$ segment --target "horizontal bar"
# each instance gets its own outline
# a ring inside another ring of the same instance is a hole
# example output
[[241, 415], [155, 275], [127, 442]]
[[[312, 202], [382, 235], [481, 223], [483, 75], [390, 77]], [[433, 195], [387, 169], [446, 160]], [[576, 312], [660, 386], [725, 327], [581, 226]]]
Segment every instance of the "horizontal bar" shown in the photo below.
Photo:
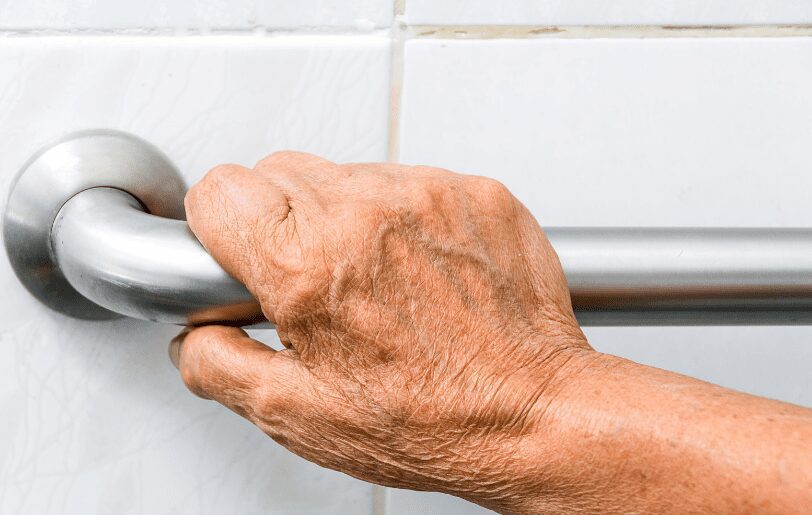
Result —
[[574, 308], [580, 322], [586, 325], [788, 325], [812, 323], [812, 229], [797, 228], [604, 228], [571, 227], [547, 229], [547, 233], [560, 258], [569, 285]]
[[[585, 325], [774, 325], [812, 324], [812, 229], [686, 228], [598, 228], [570, 227], [545, 230], [561, 260], [578, 320]], [[92, 188], [76, 195], [63, 206], [52, 228], [52, 246], [60, 269], [71, 285], [88, 299], [114, 312], [138, 318], [179, 324], [227, 321], [238, 323], [258, 320], [262, 313], [250, 293], [221, 269], [197, 241], [185, 222], [155, 217], [144, 212], [138, 200], [123, 191], [107, 188]]]

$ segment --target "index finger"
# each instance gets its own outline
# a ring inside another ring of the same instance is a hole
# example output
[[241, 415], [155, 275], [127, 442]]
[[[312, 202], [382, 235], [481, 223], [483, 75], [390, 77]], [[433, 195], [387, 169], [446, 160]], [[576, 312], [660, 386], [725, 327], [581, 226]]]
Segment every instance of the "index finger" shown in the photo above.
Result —
[[262, 275], [258, 265], [262, 263], [267, 250], [263, 248], [262, 232], [279, 224], [286, 218], [290, 210], [289, 202], [285, 194], [267, 178], [238, 165], [222, 165], [213, 169], [186, 193], [185, 204], [188, 223], [194, 234], [216, 261], [231, 275], [244, 284], [262, 302], [258, 290]]

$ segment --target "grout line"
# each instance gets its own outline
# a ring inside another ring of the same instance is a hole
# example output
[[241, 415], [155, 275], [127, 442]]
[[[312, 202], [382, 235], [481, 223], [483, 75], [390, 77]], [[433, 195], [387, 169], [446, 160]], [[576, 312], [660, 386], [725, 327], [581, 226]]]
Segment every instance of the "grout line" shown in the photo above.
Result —
[[331, 36], [335, 35], [348, 36], [365, 36], [381, 34], [387, 34], [389, 30], [384, 27], [356, 28], [343, 26], [314, 26], [291, 28], [270, 28], [262, 26], [240, 28], [185, 28], [143, 27], [112, 29], [80, 28], [62, 29], [38, 28], [0, 28], [0, 38], [7, 37], [108, 37], [112, 36], [133, 37], [208, 37], [212, 36], [225, 37], [231, 36], [248, 37], [303, 36]]
[[658, 26], [640, 25], [618, 26], [538, 26], [484, 25], [410, 25], [408, 29], [412, 38], [447, 39], [519, 39], [552, 38], [584, 39], [589, 38], [681, 38], [734, 37], [812, 37], [812, 25], [692, 26]]
[[230, 29], [226, 28], [152, 28], [146, 27], [111, 29], [76, 28], [72, 29], [0, 28], [0, 37], [83, 36], [136, 36], [140, 37], [173, 36], [183, 37], [224, 36], [259, 37], [337, 35], [362, 36], [389, 34], [392, 39], [401, 43], [409, 39], [508, 39], [569, 38], [574, 39], [605, 38], [756, 37], [812, 37], [812, 25], [749, 25], [667, 26], [641, 25], [609, 26], [592, 25], [578, 26], [498, 25], [408, 25], [405, 15], [405, 0], [394, 0], [393, 24], [389, 29], [378, 27], [368, 29], [334, 26], [312, 26], [279, 29], [260, 26]]
[[387, 515], [389, 510], [387, 504], [388, 495], [387, 494], [387, 488], [383, 486], [372, 484], [372, 515]]
[[[396, 14], [393, 20], [390, 36], [391, 51], [390, 68], [390, 89], [387, 152], [387, 162], [398, 162], [400, 152], [400, 125], [403, 81], [404, 77], [404, 56], [405, 42], [410, 37], [410, 32], [402, 20], [402, 14]], [[404, 0], [395, 0], [396, 8], [396, 13], [403, 8]]]

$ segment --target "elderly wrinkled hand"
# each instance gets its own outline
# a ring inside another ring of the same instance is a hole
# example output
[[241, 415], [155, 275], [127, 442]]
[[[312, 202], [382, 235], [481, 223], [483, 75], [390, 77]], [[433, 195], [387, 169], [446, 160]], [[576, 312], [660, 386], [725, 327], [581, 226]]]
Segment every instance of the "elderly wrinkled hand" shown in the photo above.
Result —
[[[533, 216], [500, 182], [433, 168], [380, 164], [337, 164], [303, 153], [277, 153], [265, 159], [252, 170], [233, 165], [218, 166], [187, 194], [186, 207], [190, 227], [216, 260], [251, 291], [277, 329], [284, 351], [273, 351], [236, 328], [209, 326], [189, 330], [173, 342], [170, 351], [186, 385], [199, 396], [218, 401], [251, 421], [279, 443], [310, 461], [383, 485], [451, 493], [502, 511], [666, 509], [677, 500], [690, 508], [706, 507], [720, 487], [712, 480], [683, 492], [679, 486], [720, 472], [723, 460], [705, 459], [694, 451], [708, 442], [683, 438], [682, 423], [698, 424], [729, 435], [731, 445], [753, 446], [745, 436], [739, 443], [722, 420], [706, 419], [686, 397], [724, 415], [726, 409], [746, 414], [753, 428], [773, 417], [773, 430], [807, 412], [799, 408], [755, 399], [592, 351], [575, 320], [559, 260]], [[727, 488], [729, 496], [773, 498], [774, 491], [744, 482]], [[758, 455], [756, 468], [770, 465], [769, 456]]]
[[[252, 170], [230, 165], [217, 168], [189, 192], [186, 202], [190, 226], [212, 255], [257, 297], [287, 350], [275, 352], [233, 328], [201, 327], [185, 338], [179, 366], [190, 389], [201, 396], [217, 400], [254, 422], [275, 440], [308, 459], [359, 477], [402, 487], [467, 490], [481, 496], [484, 478], [495, 493], [505, 493], [500, 481], [526, 435], [543, 423], [545, 404], [563, 375], [575, 373], [590, 349], [575, 320], [559, 261], [535, 220], [504, 186], [493, 180], [430, 168], [389, 165], [339, 165], [305, 154], [285, 153], [271, 155]], [[466, 476], [476, 470], [476, 483]], [[228, 343], [211, 347], [211, 340]]]

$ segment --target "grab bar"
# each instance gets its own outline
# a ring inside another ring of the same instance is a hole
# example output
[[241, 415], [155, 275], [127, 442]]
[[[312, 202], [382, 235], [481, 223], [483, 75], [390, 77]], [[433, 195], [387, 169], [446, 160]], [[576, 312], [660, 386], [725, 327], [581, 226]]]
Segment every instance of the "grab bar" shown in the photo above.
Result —
[[226, 273], [205, 250], [190, 230], [186, 222], [158, 217], [147, 213], [135, 197], [118, 189], [106, 188], [92, 188], [77, 194], [64, 205], [56, 217], [52, 232], [53, 252], [58, 265], [68, 282], [82, 295], [110, 311], [135, 318], [179, 324], [196, 324], [216, 321], [255, 322], [262, 319], [261, 309], [246, 288]]
[[[119, 315], [177, 324], [221, 322], [244, 324], [264, 320], [258, 304], [245, 287], [222, 270], [195, 238], [182, 218], [183, 183], [165, 156], [143, 140], [115, 131], [91, 131], [76, 134], [37, 154], [22, 170], [7, 204], [4, 229], [7, 252], [18, 276], [35, 296], [53, 308], [78, 318], [103, 319]], [[781, 325], [812, 323], [812, 229], [718, 228], [569, 228], [548, 228], [546, 232], [561, 260], [578, 320], [585, 325]]]

